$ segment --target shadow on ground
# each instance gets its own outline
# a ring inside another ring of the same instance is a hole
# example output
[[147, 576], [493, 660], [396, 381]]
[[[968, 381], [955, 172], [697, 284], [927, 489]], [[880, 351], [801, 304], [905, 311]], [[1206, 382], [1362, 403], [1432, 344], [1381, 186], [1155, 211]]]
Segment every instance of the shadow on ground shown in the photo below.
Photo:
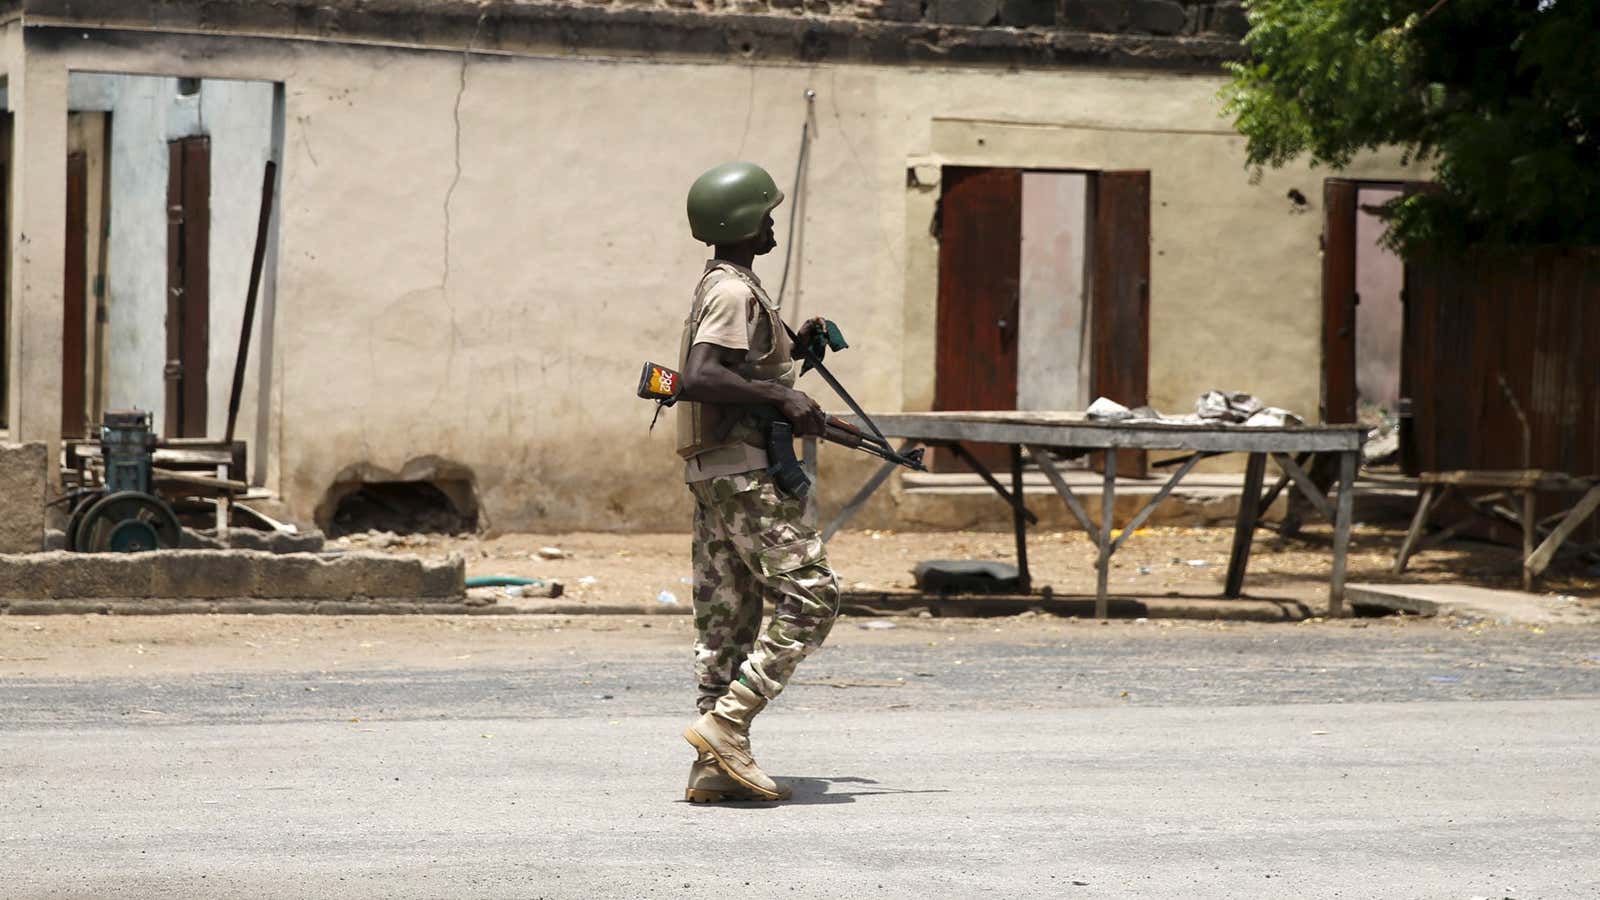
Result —
[[788, 777], [778, 776], [776, 780], [791, 787], [794, 795], [787, 801], [742, 801], [711, 804], [691, 804], [697, 806], [760, 809], [799, 805], [821, 805], [853, 803], [860, 797], [894, 794], [950, 793], [947, 789], [908, 790], [883, 786], [877, 780], [851, 776], [829, 777]]

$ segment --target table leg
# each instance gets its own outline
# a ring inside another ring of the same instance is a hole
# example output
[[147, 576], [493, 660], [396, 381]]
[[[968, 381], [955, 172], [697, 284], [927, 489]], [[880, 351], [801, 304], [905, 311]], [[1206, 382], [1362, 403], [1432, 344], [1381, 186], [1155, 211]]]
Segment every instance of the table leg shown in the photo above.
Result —
[[1344, 613], [1344, 594], [1348, 549], [1352, 524], [1354, 487], [1360, 451], [1340, 453], [1339, 489], [1334, 529], [1333, 570], [1330, 582], [1329, 617], [1342, 617]]
[[1536, 577], [1542, 574], [1553, 559], [1558, 549], [1583, 522], [1600, 507], [1600, 485], [1596, 485], [1587, 492], [1574, 507], [1563, 516], [1560, 522], [1526, 561], [1525, 566]]
[[818, 481], [818, 438], [813, 435], [807, 435], [802, 438], [802, 468], [811, 482], [811, 488], [807, 495], [804, 519], [807, 525], [814, 529], [818, 526], [820, 485]]
[[1522, 492], [1522, 506], [1521, 515], [1523, 534], [1523, 548], [1521, 556], [1522, 568], [1522, 585], [1524, 591], [1532, 591], [1534, 583], [1534, 574], [1529, 563], [1535, 549], [1537, 534], [1536, 492], [1531, 488]]
[[1014, 444], [1010, 446], [1011, 462], [1011, 486], [1014, 503], [1012, 507], [1017, 561], [1019, 573], [1019, 586], [1022, 593], [1031, 593], [1031, 576], [1028, 565], [1026, 537], [1027, 521], [1023, 514], [1024, 507], [1024, 495], [1022, 461], [1022, 447]]
[[1099, 552], [1097, 563], [1097, 589], [1095, 611], [1096, 617], [1103, 620], [1108, 618], [1109, 610], [1108, 596], [1109, 566], [1113, 548], [1111, 533], [1114, 520], [1116, 463], [1118, 453], [1114, 450], [1106, 450], [1105, 455], [1101, 509]]
[[1240, 597], [1254, 533], [1260, 510], [1261, 489], [1264, 478], [1266, 453], [1251, 453], [1248, 460], [1243, 488], [1240, 497], [1234, 538], [1225, 585], [1225, 597], [1235, 598]]
[[1392, 570], [1394, 574], [1403, 574], [1410, 555], [1416, 547], [1428, 520], [1436, 491], [1435, 485], [1430, 484], [1423, 487], [1419, 497], [1418, 504], [1412, 523], [1398, 553]]

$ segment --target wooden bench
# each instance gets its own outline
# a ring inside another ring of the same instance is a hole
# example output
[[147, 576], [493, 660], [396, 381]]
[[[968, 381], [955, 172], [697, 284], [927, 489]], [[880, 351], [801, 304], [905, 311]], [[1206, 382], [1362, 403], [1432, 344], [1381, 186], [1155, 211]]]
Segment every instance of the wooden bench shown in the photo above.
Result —
[[[1530, 591], [1567, 541], [1582, 523], [1600, 507], [1600, 478], [1583, 477], [1537, 469], [1516, 470], [1474, 470], [1423, 472], [1419, 478], [1419, 501], [1413, 520], [1395, 561], [1394, 573], [1404, 573], [1409, 559], [1415, 552], [1442, 544], [1479, 519], [1507, 523], [1522, 530], [1522, 552], [1523, 588]], [[1462, 501], [1472, 512], [1466, 517], [1424, 539], [1422, 535], [1435, 511], [1451, 496]], [[1539, 494], [1580, 494], [1574, 505], [1541, 520], [1536, 512]], [[1591, 552], [1591, 547], [1574, 547], [1581, 552]]]

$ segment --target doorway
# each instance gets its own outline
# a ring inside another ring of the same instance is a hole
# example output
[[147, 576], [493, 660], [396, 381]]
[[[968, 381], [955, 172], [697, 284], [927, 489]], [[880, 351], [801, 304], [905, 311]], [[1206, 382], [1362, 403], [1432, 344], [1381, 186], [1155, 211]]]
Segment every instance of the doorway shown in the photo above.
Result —
[[[939, 244], [934, 410], [1082, 410], [1096, 396], [1106, 396], [1131, 408], [1148, 403], [1149, 171], [1103, 172], [950, 166], [943, 169], [935, 231]], [[1006, 447], [976, 444], [972, 453], [988, 467], [1010, 466]], [[1120, 473], [1143, 475], [1144, 454], [1129, 450], [1117, 459]], [[935, 471], [955, 471], [964, 467], [948, 453], [934, 454]]]
[[103, 398], [99, 389], [101, 354], [97, 351], [102, 339], [105, 248], [108, 197], [107, 186], [109, 122], [107, 114], [99, 112], [74, 112], [69, 115], [66, 170], [64, 270], [62, 320], [63, 324], [61, 436], [68, 440], [86, 438], [103, 413]]
[[1328, 179], [1324, 185], [1325, 221], [1324, 229], [1322, 418], [1325, 423], [1360, 423], [1377, 434], [1372, 452], [1380, 462], [1400, 457], [1403, 434], [1401, 422], [1408, 414], [1408, 402], [1403, 395], [1401, 379], [1404, 337], [1404, 301], [1405, 265], [1399, 256], [1380, 242], [1385, 229], [1382, 206], [1403, 194], [1409, 186], [1403, 183]]
[[[230, 382], [243, 371], [236, 421], [264, 449], [269, 439], [271, 361], [274, 326], [275, 213], [269, 223], [256, 313], [247, 349], [239, 350], [259, 233], [265, 165], [281, 153], [282, 87], [271, 82], [76, 71], [69, 74], [69, 122], [74, 130], [97, 122], [101, 136], [89, 142], [105, 159], [98, 175], [89, 155], [86, 270], [81, 278], [86, 296], [84, 403], [91, 426], [107, 408], [151, 411], [158, 433], [168, 439], [221, 438], [233, 407]], [[267, 476], [264, 451], [249, 479], [260, 484]], [[67, 295], [77, 298], [79, 275], [68, 272]], [[80, 344], [75, 333], [63, 356], [74, 357]], [[69, 266], [81, 243], [69, 239]], [[69, 197], [69, 220], [75, 218], [76, 195]], [[64, 415], [65, 432], [76, 421]]]

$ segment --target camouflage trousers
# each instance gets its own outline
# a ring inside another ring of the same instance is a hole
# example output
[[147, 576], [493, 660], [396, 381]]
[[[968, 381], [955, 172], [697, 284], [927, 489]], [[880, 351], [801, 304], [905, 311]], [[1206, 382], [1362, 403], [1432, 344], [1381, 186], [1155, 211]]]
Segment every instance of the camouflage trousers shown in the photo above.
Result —
[[[697, 707], [708, 711], [736, 677], [770, 700], [779, 695], [801, 661], [823, 643], [839, 611], [839, 588], [818, 533], [803, 521], [804, 502], [780, 493], [768, 472], [758, 470], [689, 484], [696, 501], [693, 538], [693, 602], [696, 630], [695, 667], [699, 693]], [[774, 616], [763, 631], [761, 623], [765, 601], [774, 605]]]

